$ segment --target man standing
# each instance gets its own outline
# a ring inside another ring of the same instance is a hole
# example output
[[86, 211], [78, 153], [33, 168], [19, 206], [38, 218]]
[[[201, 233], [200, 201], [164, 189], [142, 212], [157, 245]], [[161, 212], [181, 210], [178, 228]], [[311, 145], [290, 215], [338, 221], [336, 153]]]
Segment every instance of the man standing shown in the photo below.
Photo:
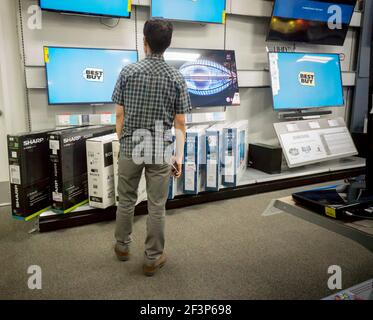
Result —
[[[170, 22], [160, 19], [150, 19], [144, 25], [144, 47], [146, 58], [138, 63], [126, 66], [121, 72], [114, 91], [112, 101], [117, 104], [116, 110], [117, 118], [117, 133], [121, 143], [118, 190], [119, 200], [115, 235], [116, 239], [115, 252], [119, 260], [127, 261], [129, 257], [133, 220], [139, 182], [144, 168], [148, 201], [147, 235], [145, 243], [145, 256], [143, 270], [146, 276], [152, 276], [165, 264], [167, 259], [164, 252], [165, 240], [165, 207], [168, 196], [168, 190], [171, 173], [177, 177], [181, 177], [184, 146], [185, 142], [185, 114], [191, 110], [191, 104], [186, 83], [181, 73], [166, 63], [163, 56], [166, 49], [170, 46], [173, 32], [173, 27]], [[174, 124], [176, 135], [176, 155], [173, 160], [173, 170], [169, 159], [163, 153], [172, 143], [172, 137], [169, 133]], [[161, 144], [156, 139], [161, 133], [161, 128], [163, 132]], [[145, 158], [147, 161], [138, 161]], [[161, 161], [159, 155], [162, 154]]]

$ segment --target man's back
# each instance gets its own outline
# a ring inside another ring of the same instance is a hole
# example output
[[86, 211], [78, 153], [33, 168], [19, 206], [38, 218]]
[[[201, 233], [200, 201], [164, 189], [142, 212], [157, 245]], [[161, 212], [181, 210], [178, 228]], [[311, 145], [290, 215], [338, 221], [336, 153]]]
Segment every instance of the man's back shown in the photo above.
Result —
[[132, 139], [134, 132], [139, 129], [144, 129], [150, 131], [154, 137], [156, 125], [162, 123], [164, 132], [171, 129], [176, 114], [185, 112], [185, 105], [190, 105], [189, 96], [184, 94], [186, 90], [185, 80], [179, 71], [168, 65], [160, 55], [152, 55], [137, 63], [126, 66], [121, 73], [113, 95], [114, 102], [125, 107], [124, 129], [122, 134], [125, 152], [129, 157], [134, 145]]

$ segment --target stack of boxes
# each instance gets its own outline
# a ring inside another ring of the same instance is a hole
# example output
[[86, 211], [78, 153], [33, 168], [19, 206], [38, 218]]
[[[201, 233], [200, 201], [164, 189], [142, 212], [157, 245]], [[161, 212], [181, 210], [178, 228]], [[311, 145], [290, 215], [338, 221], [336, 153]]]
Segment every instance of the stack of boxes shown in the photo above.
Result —
[[88, 183], [87, 166], [86, 141], [91, 138], [106, 135], [114, 132], [116, 127], [110, 126], [91, 126], [51, 132], [48, 135], [50, 151], [51, 188], [52, 192], [52, 208], [59, 213], [68, 213], [72, 211], [77, 207], [89, 202], [88, 201]]
[[201, 125], [199, 126], [194, 126], [188, 129], [186, 133], [186, 139], [184, 155], [185, 160], [183, 169], [184, 181], [184, 185], [183, 192], [186, 194], [197, 194], [205, 190], [206, 166], [205, 157], [206, 147], [206, 130], [210, 125]]
[[248, 120], [243, 120], [234, 122], [225, 127], [223, 131], [224, 139], [223, 145], [222, 170], [222, 184], [227, 187], [236, 187], [238, 183], [245, 171], [247, 166], [248, 158], [248, 153], [247, 149], [248, 143]]
[[211, 127], [206, 130], [206, 191], [219, 191], [222, 183], [221, 167], [222, 163], [224, 139], [224, 129], [228, 126], [227, 122], [222, 124], [218, 124]]
[[[49, 130], [8, 136], [8, 149], [13, 216], [24, 220], [28, 220], [51, 208], [58, 213], [67, 213], [88, 202], [91, 207], [105, 209], [118, 203], [118, 163], [120, 151], [120, 144], [114, 126], [90, 126], [86, 124], [95, 120], [79, 116], [70, 116], [64, 120], [60, 118], [59, 124], [74, 125], [78, 127], [61, 128], [56, 131]], [[179, 179], [170, 177], [169, 200], [180, 194], [195, 195], [204, 191], [219, 191], [221, 187], [233, 187], [237, 186], [247, 166], [248, 120], [212, 125], [198, 125], [187, 128], [184, 155], [183, 176]], [[137, 204], [147, 199], [145, 174], [143, 172], [139, 186]], [[175, 143], [175, 132], [173, 138]]]

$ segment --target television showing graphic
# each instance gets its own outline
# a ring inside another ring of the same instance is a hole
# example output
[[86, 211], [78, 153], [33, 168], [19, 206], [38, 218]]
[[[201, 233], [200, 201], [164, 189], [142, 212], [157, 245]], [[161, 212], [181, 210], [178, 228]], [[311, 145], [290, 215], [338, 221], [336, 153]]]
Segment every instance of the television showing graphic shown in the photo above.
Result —
[[285, 110], [344, 106], [344, 101], [340, 62], [340, 58], [338, 54], [291, 53], [270, 53], [269, 57], [274, 109], [278, 111]]
[[49, 104], [99, 104], [112, 103], [111, 97], [118, 77], [123, 67], [138, 60], [138, 55], [137, 51], [106, 49], [72, 48], [60, 47], [44, 47], [44, 57], [46, 68]]
[[188, 21], [195, 22], [225, 24], [226, 4], [226, 0], [152, 0], [151, 5], [151, 13], [152, 17], [158, 17], [173, 20]]
[[317, 44], [343, 46], [356, 4], [356, 0], [276, 0], [274, 6], [267, 40], [280, 41], [303, 42]]
[[168, 49], [165, 53], [165, 59], [168, 64], [173, 66], [181, 72], [187, 83], [193, 107], [231, 106], [240, 104], [240, 100], [235, 53], [234, 51], [198, 49]]
[[91, 15], [104, 16], [116, 17], [125, 18], [129, 18], [131, 11], [131, 0], [39, 0], [40, 7], [44, 10], [71, 13]]

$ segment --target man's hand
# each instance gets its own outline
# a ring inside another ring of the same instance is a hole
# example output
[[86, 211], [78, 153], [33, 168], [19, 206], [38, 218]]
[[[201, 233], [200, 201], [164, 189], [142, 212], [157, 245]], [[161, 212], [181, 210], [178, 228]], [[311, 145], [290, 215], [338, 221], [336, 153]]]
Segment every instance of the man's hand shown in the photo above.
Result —
[[178, 159], [175, 157], [173, 157], [172, 162], [172, 175], [178, 179], [182, 176], [182, 160]]

